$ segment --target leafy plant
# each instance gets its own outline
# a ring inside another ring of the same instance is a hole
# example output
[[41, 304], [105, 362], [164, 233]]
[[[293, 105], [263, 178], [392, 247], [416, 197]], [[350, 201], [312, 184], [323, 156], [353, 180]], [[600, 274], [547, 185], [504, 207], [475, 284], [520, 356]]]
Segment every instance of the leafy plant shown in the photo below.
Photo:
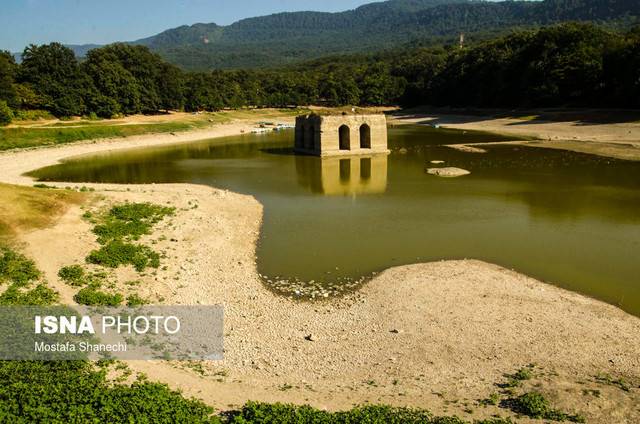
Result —
[[131, 307], [143, 305], [148, 303], [149, 302], [145, 299], [136, 294], [132, 294], [127, 297], [127, 306]]
[[80, 286], [84, 284], [85, 272], [81, 265], [72, 265], [63, 267], [59, 270], [58, 275], [61, 279], [67, 283], [72, 286]]
[[167, 216], [175, 214], [175, 208], [171, 207], [166, 207], [149, 203], [129, 203], [115, 206], [110, 210], [102, 223], [94, 227], [93, 231], [98, 237], [98, 242], [104, 244], [111, 240], [120, 239], [137, 240], [143, 235], [149, 234], [152, 226]]
[[92, 306], [113, 306], [111, 307], [119, 306], [123, 301], [123, 296], [118, 293], [112, 294], [101, 291], [96, 287], [91, 286], [81, 289], [74, 297], [75, 301], [80, 304]]
[[27, 289], [14, 284], [12, 285], [0, 295], [0, 305], [48, 305], [58, 301], [58, 293], [48, 287], [45, 284], [41, 283], [31, 289]]
[[116, 268], [121, 265], [133, 265], [137, 272], [142, 272], [147, 267], [158, 268], [160, 264], [160, 255], [147, 246], [130, 243], [116, 239], [109, 242], [100, 248], [91, 252], [86, 259], [87, 262], [112, 268]]
[[542, 394], [535, 392], [529, 392], [531, 393], [526, 393], [514, 399], [510, 399], [507, 403], [510, 407], [514, 411], [528, 416], [532, 418], [541, 419], [546, 419], [560, 421], [570, 420], [569, 421], [581, 423], [585, 422], [584, 416], [576, 415], [571, 415], [552, 408], [549, 402]]
[[34, 262], [23, 255], [5, 247], [0, 247], [0, 283], [11, 283], [20, 286], [24, 286], [31, 281], [37, 280], [41, 276], [40, 272], [36, 267]]
[[13, 118], [13, 113], [12, 111], [4, 100], [0, 100], [0, 126], [4, 126], [10, 124]]

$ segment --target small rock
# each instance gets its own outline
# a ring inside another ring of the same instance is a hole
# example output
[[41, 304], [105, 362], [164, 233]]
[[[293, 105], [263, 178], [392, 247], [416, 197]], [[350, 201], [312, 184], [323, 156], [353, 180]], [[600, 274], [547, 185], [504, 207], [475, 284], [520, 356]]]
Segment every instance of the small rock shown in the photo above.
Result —
[[313, 341], [312, 342], [317, 340], [317, 337], [312, 334], [308, 334], [310, 335], [305, 336], [305, 340], [309, 341]]
[[425, 171], [429, 174], [438, 176], [443, 177], [457, 177], [466, 175], [470, 174], [470, 171], [464, 169], [453, 167], [445, 167], [441, 168], [429, 168]]

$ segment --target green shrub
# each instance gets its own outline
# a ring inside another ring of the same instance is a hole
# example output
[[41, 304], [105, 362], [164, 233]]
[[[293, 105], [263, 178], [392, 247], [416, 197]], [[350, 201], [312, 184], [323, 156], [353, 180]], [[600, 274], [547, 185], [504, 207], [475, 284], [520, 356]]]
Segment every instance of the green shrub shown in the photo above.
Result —
[[130, 385], [110, 384], [105, 377], [105, 372], [96, 370], [89, 361], [0, 361], [0, 399], [0, 417], [1, 422], [22, 423], [40, 422], [57, 423], [168, 423], [219, 424], [220, 420], [212, 415], [213, 409], [199, 401], [185, 398], [165, 385], [140, 380]]
[[523, 367], [525, 368], [521, 368], [511, 377], [517, 380], [522, 381], [531, 379], [533, 376], [531, 369], [527, 367]]
[[489, 397], [480, 401], [481, 404], [486, 406], [489, 405], [496, 405], [499, 403], [500, 397], [498, 393], [492, 393]]
[[126, 203], [126, 204], [114, 206], [108, 213], [104, 220], [104, 222], [94, 227], [93, 231], [98, 237], [98, 242], [104, 244], [111, 240], [120, 239], [138, 240], [143, 235], [149, 234], [152, 226], [167, 216], [173, 215], [176, 209], [172, 207], [166, 207], [149, 203]]
[[[408, 408], [398, 408], [387, 406], [380, 406], [376, 405], [357, 407], [347, 411], [333, 413], [319, 410], [306, 405], [300, 406], [277, 403], [271, 404], [255, 402], [247, 402], [242, 409], [230, 422], [235, 424], [282, 423], [294, 423], [298, 424], [313, 423], [328, 423], [395, 424], [431, 423], [446, 424], [464, 424], [464, 421], [454, 418], [433, 418], [427, 411]], [[436, 421], [441, 419], [446, 421]]]
[[101, 291], [95, 287], [85, 287], [79, 291], [74, 297], [74, 299], [77, 303], [90, 306], [117, 306], [121, 304], [123, 300], [123, 296], [119, 293], [113, 294], [106, 293]]
[[27, 290], [15, 284], [12, 285], [0, 295], [0, 305], [50, 305], [58, 300], [58, 293], [48, 287], [44, 284], [41, 283], [32, 289]]
[[13, 117], [15, 121], [29, 121], [47, 119], [53, 119], [55, 118], [52, 114], [47, 111], [43, 110], [29, 110], [17, 109], [13, 111]]
[[67, 283], [72, 286], [80, 286], [84, 284], [85, 274], [84, 269], [79, 265], [71, 265], [63, 267], [59, 270], [58, 275], [61, 279]]
[[585, 421], [583, 417], [578, 415], [570, 415], [552, 408], [549, 402], [542, 394], [535, 392], [530, 392], [522, 395], [515, 399], [511, 399], [509, 403], [514, 411], [528, 416], [532, 418], [541, 419], [546, 419], [559, 421], [563, 421], [567, 420], [581, 423]]
[[160, 255], [146, 246], [126, 242], [116, 239], [109, 242], [100, 248], [91, 252], [86, 259], [87, 262], [112, 268], [116, 268], [122, 265], [132, 264], [138, 272], [142, 272], [147, 267], [158, 268], [160, 264]]
[[8, 248], [0, 247], [0, 283], [12, 283], [21, 286], [25, 286], [30, 282], [38, 279], [41, 275], [37, 269], [34, 262], [23, 255], [16, 252]]
[[[167, 423], [220, 424], [220, 419], [213, 415], [213, 409], [198, 400], [187, 399], [165, 385], [138, 380], [130, 385], [112, 384], [106, 380], [106, 371], [97, 369], [89, 361], [0, 361], [0, 422], [13, 423], [47, 422], [64, 423], [70, 422], [85, 423]], [[42, 283], [28, 291], [14, 283], [0, 296], [0, 305], [50, 305], [57, 301], [57, 294]], [[40, 276], [32, 261], [8, 249], [3, 249], [0, 263], [3, 267], [0, 275], [11, 281], [32, 281]]]
[[143, 305], [148, 303], [149, 302], [145, 299], [136, 294], [132, 294], [127, 297], [127, 306], [131, 307]]
[[12, 111], [4, 100], [0, 100], [0, 126], [4, 126], [10, 124], [13, 118], [13, 115]]

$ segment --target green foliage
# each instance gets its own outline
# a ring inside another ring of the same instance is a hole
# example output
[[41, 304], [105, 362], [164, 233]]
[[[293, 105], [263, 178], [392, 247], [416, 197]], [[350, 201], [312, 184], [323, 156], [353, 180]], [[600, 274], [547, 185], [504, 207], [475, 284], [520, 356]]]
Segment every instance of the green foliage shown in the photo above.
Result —
[[127, 297], [127, 306], [131, 307], [143, 305], [148, 303], [148, 301], [137, 294], [132, 294]]
[[54, 361], [48, 362], [26, 361], [1, 361], [0, 366], [0, 379], [4, 382], [0, 387], [0, 421], [16, 423], [47, 422], [55, 423], [77, 422], [142, 423], [146, 424], [157, 423], [207, 423], [212, 424], [221, 422], [217, 417], [211, 415], [213, 410], [201, 402], [184, 398], [177, 392], [169, 389], [166, 385], [142, 381], [138, 381], [130, 385], [110, 385], [106, 379], [104, 370], [96, 370], [91, 363], [84, 361]]
[[439, 418], [432, 418], [429, 412], [407, 408], [396, 408], [388, 406], [361, 406], [348, 411], [333, 413], [319, 410], [309, 406], [300, 406], [276, 403], [272, 404], [253, 402], [248, 402], [237, 415], [229, 421], [235, 424], [244, 424], [295, 423], [299, 424], [312, 423], [340, 423], [383, 424], [440, 423], [463, 424], [464, 422], [454, 418], [453, 421], [438, 421]]
[[59, 277], [68, 284], [72, 286], [80, 286], [84, 284], [85, 272], [81, 265], [69, 265], [61, 268], [58, 273], [58, 277]]
[[0, 100], [10, 107], [18, 107], [16, 92], [14, 83], [18, 66], [16, 64], [13, 55], [6, 51], [0, 51]]
[[162, 122], [164, 123], [123, 125], [107, 123], [97, 123], [93, 125], [84, 125], [80, 127], [66, 127], [62, 126], [56, 127], [24, 127], [0, 128], [0, 150], [46, 145], [70, 143], [76, 141], [100, 138], [106, 138], [125, 137], [151, 133], [162, 133], [184, 131], [200, 128], [208, 124], [204, 122]]
[[142, 272], [146, 267], [158, 268], [160, 264], [160, 255], [147, 246], [131, 243], [130, 240], [138, 240], [142, 235], [149, 234], [152, 226], [164, 218], [175, 213], [175, 208], [156, 205], [149, 203], [128, 203], [112, 207], [107, 214], [100, 219], [101, 223], [94, 226], [93, 231], [98, 237], [98, 242], [103, 245], [100, 249], [92, 251], [86, 258], [87, 262], [113, 268], [123, 265], [131, 264], [138, 272]]
[[0, 284], [6, 284], [4, 283], [14, 284], [20, 287], [24, 287], [30, 282], [36, 280], [41, 276], [40, 272], [36, 267], [34, 262], [23, 255], [5, 247], [0, 247]]
[[353, 10], [335, 13], [302, 12], [284, 13], [247, 19], [223, 27], [212, 23], [178, 27], [136, 42], [148, 46], [171, 62], [191, 70], [254, 68], [276, 67], [330, 55], [363, 52], [378, 51], [416, 43], [457, 43], [459, 33], [466, 33], [468, 39], [478, 34], [506, 33], [519, 28], [573, 21], [593, 21], [614, 26], [625, 26], [638, 20], [640, 8], [636, 0], [560, 0], [533, 2], [489, 2], [458, 0], [396, 0], [368, 4]]
[[13, 121], [30, 121], [51, 119], [55, 117], [45, 110], [33, 110], [17, 109], [13, 111]]
[[58, 301], [58, 294], [43, 283], [39, 283], [33, 288], [21, 287], [15, 284], [12, 285], [0, 295], [0, 305], [48, 305]]
[[23, 255], [7, 247], [0, 247], [0, 284], [8, 284], [7, 288], [0, 296], [0, 305], [44, 305], [49, 304], [57, 300], [58, 296], [56, 292], [52, 290], [42, 283], [38, 283], [35, 287], [31, 288], [34, 283], [41, 277], [41, 273], [36, 267], [34, 262]]
[[595, 377], [597, 381], [601, 383], [610, 385], [615, 386], [624, 391], [629, 392], [631, 388], [629, 383], [622, 378], [616, 378], [608, 374], [600, 374]]
[[511, 408], [516, 412], [526, 415], [532, 418], [541, 419], [546, 419], [560, 421], [570, 420], [569, 421], [582, 423], [585, 422], [584, 417], [577, 415], [570, 415], [552, 408], [549, 402], [542, 394], [535, 392], [529, 392], [531, 393], [526, 393], [510, 401]]
[[486, 406], [489, 405], [498, 405], [500, 398], [499, 394], [497, 393], [492, 393], [489, 397], [480, 401], [481, 404]]
[[108, 213], [103, 223], [94, 227], [93, 231], [98, 237], [98, 241], [103, 244], [108, 240], [119, 239], [129, 239], [138, 240], [140, 236], [150, 233], [151, 227], [167, 216], [172, 216], [175, 212], [175, 208], [162, 206], [149, 203], [128, 203], [114, 206]]
[[111, 307], [119, 306], [123, 300], [123, 296], [118, 293], [112, 294], [101, 291], [95, 286], [91, 285], [80, 290], [74, 295], [74, 299], [77, 303], [90, 306], [113, 306]]
[[[203, 423], [213, 424], [220, 423], [219, 418], [212, 416], [213, 410], [200, 401], [183, 398], [178, 392], [171, 390], [165, 385], [139, 380], [130, 385], [111, 384], [106, 380], [106, 369], [98, 370], [89, 361], [0, 361], [0, 422], [23, 423], [41, 422], [62, 423], [71, 422], [148, 423]], [[39, 278], [40, 274], [32, 262], [23, 256], [3, 247], [0, 259], [0, 274], [3, 282], [15, 282], [0, 297], [0, 305], [51, 305], [57, 300], [56, 294], [42, 283], [31, 290], [24, 291], [24, 282]], [[105, 299], [113, 302], [114, 298], [105, 298], [85, 292], [85, 297], [99, 304], [110, 304]]]
[[52, 43], [47, 45], [37, 46], [33, 44], [25, 48], [18, 73], [18, 81], [25, 84], [29, 84], [41, 98], [44, 106], [56, 116], [67, 116], [82, 115], [87, 111], [86, 107], [85, 98], [89, 93], [95, 91], [92, 82], [85, 73], [81, 72], [78, 62], [72, 50], [58, 43]]
[[[5, 94], [10, 107], [46, 109], [57, 116], [86, 115], [107, 118], [123, 114], [150, 113], [173, 109], [216, 111], [225, 108], [254, 107], [282, 107], [316, 104], [331, 106], [400, 104], [404, 106], [434, 105], [486, 107], [589, 106], [640, 107], [640, 37], [635, 30], [624, 34], [587, 23], [570, 23], [533, 30], [516, 30], [505, 36], [481, 42], [471, 40], [469, 47], [459, 48], [451, 39], [447, 42], [412, 43], [379, 53], [364, 55], [337, 43], [334, 50], [323, 53], [334, 55], [307, 62], [285, 60], [279, 68], [211, 71], [185, 73], [143, 46], [118, 43], [90, 50], [80, 65], [71, 50], [56, 43], [40, 46], [28, 46], [21, 65], [12, 64], [0, 54], [0, 102], [2, 98], [2, 68], [12, 94]], [[552, 2], [517, 3], [462, 2], [458, 4], [437, 4], [425, 0], [419, 8], [392, 8], [398, 16], [387, 17], [389, 4], [373, 5], [344, 14], [348, 21], [357, 16], [363, 31], [370, 32], [365, 23], [371, 18], [377, 29], [373, 35], [348, 38], [349, 42], [379, 44], [375, 40], [386, 29], [397, 34], [397, 27], [385, 27], [387, 20], [393, 21], [400, 16], [422, 16], [426, 21], [413, 17], [402, 28], [417, 24], [424, 29], [426, 23], [442, 18], [436, 11], [452, 13], [451, 26], [441, 27], [449, 33], [462, 22], [461, 32], [473, 21], [495, 20], [495, 16], [516, 14], [526, 22]], [[134, 134], [135, 128], [99, 126], [95, 128], [38, 129], [39, 137], [58, 143], [82, 139]], [[289, 28], [284, 23], [301, 18], [306, 23], [307, 15], [258, 18], [267, 27], [251, 28], [242, 25], [242, 32], [268, 33], [271, 44], [278, 39], [289, 40], [289, 31], [298, 32], [302, 27]], [[570, 9], [585, 19], [640, 11], [628, 4], [616, 4], [612, 10], [595, 6], [585, 9], [577, 3], [555, 4], [553, 11]], [[0, 148], [28, 146], [33, 129], [14, 128], [0, 132]], [[333, 18], [309, 20], [311, 26], [335, 24]], [[554, 18], [546, 11], [542, 23], [549, 24], [566, 18]], [[272, 34], [268, 22], [283, 25], [277, 35]], [[213, 42], [203, 49], [225, 49]], [[296, 37], [297, 51], [304, 50]], [[164, 51], [157, 43], [149, 42], [154, 47]], [[315, 49], [312, 56], [323, 52]], [[252, 49], [244, 43], [242, 49]], [[209, 32], [200, 28], [202, 35]], [[488, 40], [486, 36], [474, 39]]]
[[116, 268], [122, 265], [133, 265], [137, 272], [142, 272], [147, 267], [158, 268], [160, 264], [160, 255], [147, 246], [125, 242], [119, 239], [115, 239], [108, 242], [99, 249], [93, 251], [86, 257], [86, 262], [112, 268]]
[[521, 381], [530, 380], [533, 376], [533, 374], [530, 367], [523, 367], [518, 370], [512, 377], [513, 379]]
[[0, 100], [0, 126], [4, 126], [10, 124], [13, 118], [13, 113], [12, 111], [4, 100]]

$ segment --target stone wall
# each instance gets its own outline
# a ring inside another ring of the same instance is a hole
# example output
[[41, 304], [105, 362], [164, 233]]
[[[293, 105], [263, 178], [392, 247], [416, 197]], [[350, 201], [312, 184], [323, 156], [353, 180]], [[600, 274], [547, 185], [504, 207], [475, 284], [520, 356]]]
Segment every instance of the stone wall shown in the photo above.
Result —
[[295, 149], [298, 152], [322, 156], [382, 153], [388, 153], [386, 120], [385, 116], [380, 114], [360, 115], [322, 115], [313, 114], [296, 117], [296, 124]]

